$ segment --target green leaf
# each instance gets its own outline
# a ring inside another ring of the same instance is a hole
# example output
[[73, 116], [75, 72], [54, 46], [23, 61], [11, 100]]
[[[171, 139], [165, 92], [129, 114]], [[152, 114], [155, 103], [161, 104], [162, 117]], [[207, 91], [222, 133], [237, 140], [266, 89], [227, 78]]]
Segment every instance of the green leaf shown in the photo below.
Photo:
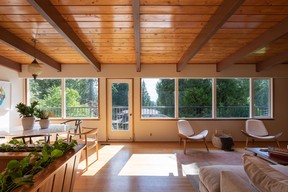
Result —
[[21, 168], [25, 168], [25, 167], [29, 166], [30, 158], [30, 156], [28, 156], [24, 158], [20, 161], [21, 166], [23, 167]]
[[51, 153], [51, 157], [53, 158], [57, 158], [63, 155], [63, 151], [62, 151], [58, 149], [54, 149]]
[[11, 169], [15, 169], [19, 167], [20, 166], [20, 162], [16, 160], [13, 160], [9, 161], [9, 162], [7, 166], [7, 168], [11, 170]]

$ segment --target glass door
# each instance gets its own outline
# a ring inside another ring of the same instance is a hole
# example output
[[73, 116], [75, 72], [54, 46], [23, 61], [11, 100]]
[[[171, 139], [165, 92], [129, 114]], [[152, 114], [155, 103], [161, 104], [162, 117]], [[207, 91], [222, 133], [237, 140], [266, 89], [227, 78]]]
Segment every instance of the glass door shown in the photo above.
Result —
[[132, 79], [107, 79], [107, 114], [108, 112], [107, 119], [108, 117], [107, 126], [107, 134], [108, 140], [126, 140], [133, 141], [133, 117], [132, 108], [133, 110], [132, 103]]

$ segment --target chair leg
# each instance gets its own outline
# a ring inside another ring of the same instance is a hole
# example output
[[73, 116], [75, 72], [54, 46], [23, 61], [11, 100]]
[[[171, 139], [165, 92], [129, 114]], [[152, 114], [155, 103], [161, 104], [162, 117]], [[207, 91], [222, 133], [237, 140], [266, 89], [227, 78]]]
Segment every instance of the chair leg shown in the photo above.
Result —
[[249, 138], [247, 136], [246, 139], [246, 143], [245, 147], [249, 146], [248, 145]]
[[187, 139], [184, 139], [184, 154], [186, 154], [186, 147]]
[[86, 164], [86, 170], [88, 170], [88, 148], [86, 144], [85, 152]]
[[278, 140], [276, 138], [275, 140], [276, 142], [278, 147], [280, 148], [280, 145]]
[[99, 150], [98, 143], [96, 145], [96, 159], [97, 161], [99, 157], [98, 150]]
[[209, 152], [208, 146], [207, 145], [206, 140], [207, 139], [203, 138], [204, 142], [205, 145], [208, 152]]

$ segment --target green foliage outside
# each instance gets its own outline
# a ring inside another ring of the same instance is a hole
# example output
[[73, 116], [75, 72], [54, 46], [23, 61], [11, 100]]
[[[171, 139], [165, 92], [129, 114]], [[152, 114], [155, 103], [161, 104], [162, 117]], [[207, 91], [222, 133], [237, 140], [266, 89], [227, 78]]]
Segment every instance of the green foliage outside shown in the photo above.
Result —
[[185, 118], [198, 117], [196, 118], [208, 117], [212, 117], [212, 80], [210, 79], [179, 79], [178, 91], [179, 97], [179, 117]]
[[[66, 117], [98, 117], [98, 79], [66, 79], [65, 82], [66, 90], [65, 88], [66, 102]], [[61, 117], [62, 98], [61, 81], [60, 79], [38, 79], [36, 80], [30, 80], [30, 101], [38, 100], [41, 107], [47, 109], [48, 111], [53, 113], [55, 117]]]
[[[179, 79], [178, 90], [178, 116], [184, 118], [206, 118], [212, 117], [212, 79]], [[240, 78], [238, 79], [217, 79], [216, 84], [216, 107], [217, 117], [249, 117], [250, 100], [249, 89], [249, 79]], [[67, 117], [93, 117], [98, 116], [98, 83], [97, 79], [65, 79], [66, 89], [66, 111]], [[175, 118], [175, 79], [155, 79], [157, 82], [156, 86], [157, 98], [156, 102], [152, 101], [151, 96], [147, 90], [145, 81], [142, 81], [141, 89], [142, 99], [142, 104], [143, 108], [155, 110], [159, 112], [162, 117]], [[38, 100], [41, 107], [52, 110], [56, 117], [61, 117], [62, 95], [60, 79], [37, 80], [30, 80], [30, 93], [31, 101]], [[254, 80], [254, 98], [255, 116], [269, 115], [269, 80]], [[124, 83], [114, 83], [112, 86], [112, 101], [113, 107], [128, 107], [128, 85]]]
[[[212, 79], [179, 79], [178, 90], [178, 116], [182, 118], [206, 118], [212, 117]], [[249, 92], [250, 86], [249, 79], [240, 78], [238, 79], [217, 79], [216, 84], [216, 107], [217, 117], [250, 117], [250, 97]], [[169, 117], [174, 117], [175, 87], [175, 83], [174, 79], [159, 79], [156, 86], [156, 91], [158, 95], [158, 98], [156, 102], [156, 108], [151, 99], [145, 83], [145, 78], [142, 82], [142, 107], [150, 108], [146, 106], [152, 106], [163, 114]], [[269, 97], [270, 99], [269, 90], [269, 80], [253, 80], [254, 84], [254, 102], [255, 116], [269, 116]]]
[[122, 106], [128, 106], [128, 95], [127, 95], [129, 87], [127, 83], [113, 83], [112, 86], [112, 105], [113, 107]]
[[257, 118], [257, 116], [262, 116], [263, 114], [263, 109], [265, 115], [268, 116], [270, 115], [269, 105], [269, 101], [268, 103], [270, 97], [269, 94], [269, 86], [270, 88], [269, 81], [267, 80], [260, 79], [262, 80], [254, 80], [254, 114]]
[[249, 117], [249, 107], [250, 103], [249, 88], [249, 79], [217, 79], [217, 92], [216, 90], [217, 98], [217, 117]]
[[156, 105], [155, 102], [151, 101], [151, 98], [147, 90], [145, 81], [142, 81], [141, 89], [142, 97], [142, 106], [154, 106]]
[[175, 79], [159, 79], [161, 80], [157, 82], [156, 87], [156, 91], [158, 95], [157, 101], [156, 102], [157, 106], [165, 106], [160, 108], [159, 109], [162, 115], [163, 114], [167, 116], [172, 118], [175, 117]]

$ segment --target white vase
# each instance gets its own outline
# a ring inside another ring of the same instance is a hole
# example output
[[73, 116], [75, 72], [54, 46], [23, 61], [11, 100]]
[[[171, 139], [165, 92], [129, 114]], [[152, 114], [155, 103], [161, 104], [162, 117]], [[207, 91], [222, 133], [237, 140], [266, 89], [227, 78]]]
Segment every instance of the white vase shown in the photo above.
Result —
[[28, 130], [33, 129], [35, 120], [35, 117], [23, 117], [22, 120], [22, 125], [24, 130]]
[[44, 129], [48, 128], [50, 123], [50, 119], [41, 119], [39, 122], [41, 128]]

